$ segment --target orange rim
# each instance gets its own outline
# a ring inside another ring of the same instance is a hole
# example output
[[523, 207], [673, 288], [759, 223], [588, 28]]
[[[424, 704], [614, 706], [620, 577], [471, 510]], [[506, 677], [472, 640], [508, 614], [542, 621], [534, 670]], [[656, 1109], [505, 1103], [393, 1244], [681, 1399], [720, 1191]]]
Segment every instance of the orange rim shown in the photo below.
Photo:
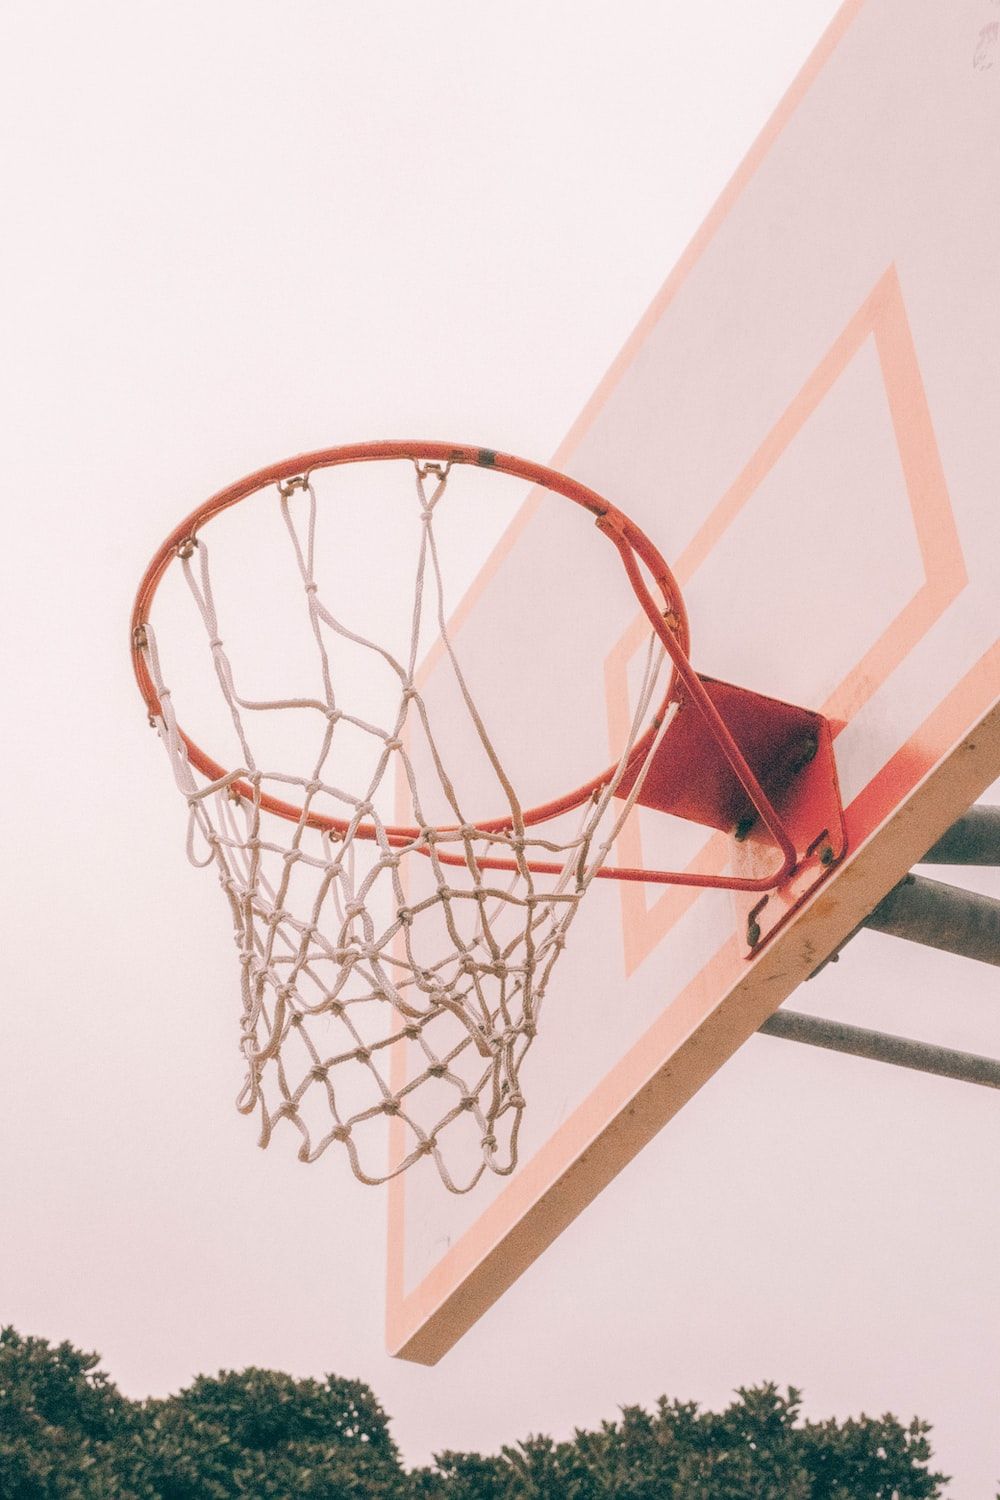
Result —
[[[163, 542], [149, 564], [137, 591], [131, 618], [131, 646], [134, 675], [151, 718], [158, 718], [162, 711], [143, 653], [143, 633], [159, 583], [181, 547], [195, 539], [210, 519], [263, 489], [322, 469], [353, 463], [393, 460], [446, 465], [467, 464], [508, 474], [558, 494], [592, 513], [624, 558], [626, 550], [646, 566], [662, 596], [663, 606], [658, 632], [670, 651], [672, 666], [666, 694], [651, 724], [637, 742], [629, 757], [628, 768], [641, 762], [675, 694], [680, 663], [689, 657], [689, 626], [677, 580], [653, 543], [623, 512], [587, 486], [552, 469], [496, 450], [471, 445], [399, 440], [348, 445], [310, 452], [258, 470], [215, 494], [185, 518]], [[326, 816], [270, 796], [242, 781], [232, 782], [232, 792], [255, 802], [273, 815], [333, 834], [347, 832], [349, 820]], [[556, 799], [525, 811], [522, 818], [525, 826], [539, 825], [580, 806], [617, 773], [617, 761], [577, 788]], [[222, 780], [230, 774], [179, 727], [191, 763], [211, 781]], [[408, 844], [422, 835], [419, 827], [385, 826], [382, 834], [393, 845]], [[513, 821], [509, 815], [470, 825], [484, 833], [510, 832]], [[354, 835], [374, 840], [379, 836], [374, 823], [361, 823]], [[450, 826], [435, 831], [454, 832]]]

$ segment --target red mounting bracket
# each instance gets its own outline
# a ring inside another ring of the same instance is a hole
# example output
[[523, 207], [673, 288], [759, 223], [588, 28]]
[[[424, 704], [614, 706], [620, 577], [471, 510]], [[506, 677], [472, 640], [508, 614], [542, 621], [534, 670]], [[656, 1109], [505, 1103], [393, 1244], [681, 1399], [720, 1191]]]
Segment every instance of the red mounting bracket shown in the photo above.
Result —
[[[740, 935], [746, 957], [753, 957], [830, 873], [846, 852], [847, 839], [828, 719], [821, 714], [698, 674], [701, 684], [781, 820], [795, 848], [796, 864], [785, 880], [772, 891], [734, 891]], [[642, 805], [723, 831], [731, 835], [731, 874], [744, 878], [763, 878], [775, 867], [776, 847], [696, 703], [687, 696], [654, 757], [637, 800]], [[625, 797], [634, 783], [635, 773], [624, 777], [617, 794]]]

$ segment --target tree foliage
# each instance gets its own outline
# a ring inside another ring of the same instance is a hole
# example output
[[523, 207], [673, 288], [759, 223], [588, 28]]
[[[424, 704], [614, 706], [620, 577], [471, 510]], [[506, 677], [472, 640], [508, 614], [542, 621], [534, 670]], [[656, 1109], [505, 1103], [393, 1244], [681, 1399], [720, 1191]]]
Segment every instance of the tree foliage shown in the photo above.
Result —
[[386, 1415], [367, 1385], [330, 1375], [323, 1382], [256, 1368], [199, 1378], [171, 1398], [129, 1402], [98, 1367], [98, 1356], [7, 1330], [0, 1333], [0, 1500], [265, 1500], [624, 1500], [937, 1500], [947, 1479], [931, 1471], [927, 1424], [915, 1420], [906, 1427], [890, 1416], [809, 1423], [801, 1418], [801, 1393], [769, 1384], [739, 1390], [735, 1400], [719, 1413], [661, 1397], [654, 1412], [631, 1406], [593, 1431], [579, 1430], [565, 1442], [535, 1434], [492, 1455], [444, 1452], [429, 1467], [406, 1471], [392, 1439]]
[[0, 1497], [4, 1500], [51, 1500], [82, 1497], [93, 1500], [131, 1500], [132, 1494], [120, 1461], [129, 1424], [130, 1406], [98, 1367], [98, 1355], [79, 1351], [66, 1341], [54, 1347], [42, 1339], [22, 1337], [11, 1327], [0, 1330]]
[[947, 1478], [929, 1471], [928, 1425], [916, 1420], [906, 1428], [893, 1417], [814, 1423], [800, 1421], [801, 1393], [792, 1388], [783, 1395], [773, 1383], [739, 1390], [737, 1400], [720, 1413], [701, 1412], [696, 1404], [660, 1400], [653, 1414], [637, 1406], [623, 1409], [619, 1422], [605, 1422], [596, 1431], [577, 1431], [572, 1439], [559, 1443], [540, 1435], [503, 1450], [497, 1458], [447, 1453], [420, 1476], [429, 1500], [936, 1500]]
[[169, 1500], [229, 1500], [234, 1497], [275, 1500], [299, 1496], [317, 1500], [364, 1500], [371, 1496], [402, 1496], [405, 1476], [384, 1413], [370, 1390], [362, 1383], [330, 1376], [323, 1382], [296, 1379], [279, 1372], [252, 1368], [199, 1379], [175, 1397], [143, 1404], [142, 1440], [135, 1459], [143, 1493]]

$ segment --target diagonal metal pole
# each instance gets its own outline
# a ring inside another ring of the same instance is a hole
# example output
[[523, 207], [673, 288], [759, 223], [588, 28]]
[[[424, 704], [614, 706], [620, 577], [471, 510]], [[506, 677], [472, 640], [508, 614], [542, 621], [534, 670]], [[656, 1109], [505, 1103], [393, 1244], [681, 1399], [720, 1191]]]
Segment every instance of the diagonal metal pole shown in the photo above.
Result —
[[759, 1027], [760, 1033], [957, 1080], [1000, 1089], [1000, 1060], [947, 1048], [787, 1010], [779, 1010]]
[[[1000, 967], [1000, 900], [910, 873], [882, 900], [859, 926], [864, 927]], [[1000, 1088], [1000, 1060], [781, 1009], [759, 1028], [762, 1033], [982, 1086]], [[927, 853], [921, 863], [1000, 865], [1000, 807], [976, 806], [969, 809]], [[814, 973], [839, 958], [843, 943]]]
[[969, 809], [923, 857], [920, 863], [991, 866], [1000, 866], [1000, 806], [976, 805]]
[[990, 964], [1000, 966], [1000, 900], [923, 877], [910, 874], [892, 890], [861, 924], [867, 928]]
[[838, 962], [844, 949], [863, 927], [1000, 967], [1000, 900], [909, 873], [808, 977], [813, 978], [829, 964]]

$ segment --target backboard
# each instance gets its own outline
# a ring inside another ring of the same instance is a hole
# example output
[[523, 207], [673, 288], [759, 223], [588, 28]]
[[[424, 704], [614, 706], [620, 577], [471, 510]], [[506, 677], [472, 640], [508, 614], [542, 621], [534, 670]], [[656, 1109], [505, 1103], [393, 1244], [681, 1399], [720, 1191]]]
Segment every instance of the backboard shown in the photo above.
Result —
[[[455, 1198], [419, 1166], [390, 1184], [387, 1337], [392, 1353], [433, 1364], [819, 964], [1000, 772], [1000, 506], [997, 502], [996, 414], [1000, 397], [1000, 53], [991, 73], [996, 18], [980, 0], [848, 0], [552, 461], [626, 511], [663, 551], [685, 592], [697, 670], [829, 716], [848, 839], [845, 859], [757, 953], [745, 950], [731, 893], [597, 881], [561, 958], [531, 1068], [519, 1171]], [[451, 623], [462, 662], [486, 662], [493, 693], [484, 706], [511, 746], [525, 748], [541, 796], [605, 767], [629, 713], [647, 629], [625, 587], [594, 570], [600, 539], [544, 496], [531, 494]], [[730, 837], [638, 808], [618, 838], [617, 863], [723, 871], [734, 855]], [[543, 665], [543, 699], [522, 690], [528, 666]], [[442, 658], [431, 653], [423, 687], [432, 700]]]

